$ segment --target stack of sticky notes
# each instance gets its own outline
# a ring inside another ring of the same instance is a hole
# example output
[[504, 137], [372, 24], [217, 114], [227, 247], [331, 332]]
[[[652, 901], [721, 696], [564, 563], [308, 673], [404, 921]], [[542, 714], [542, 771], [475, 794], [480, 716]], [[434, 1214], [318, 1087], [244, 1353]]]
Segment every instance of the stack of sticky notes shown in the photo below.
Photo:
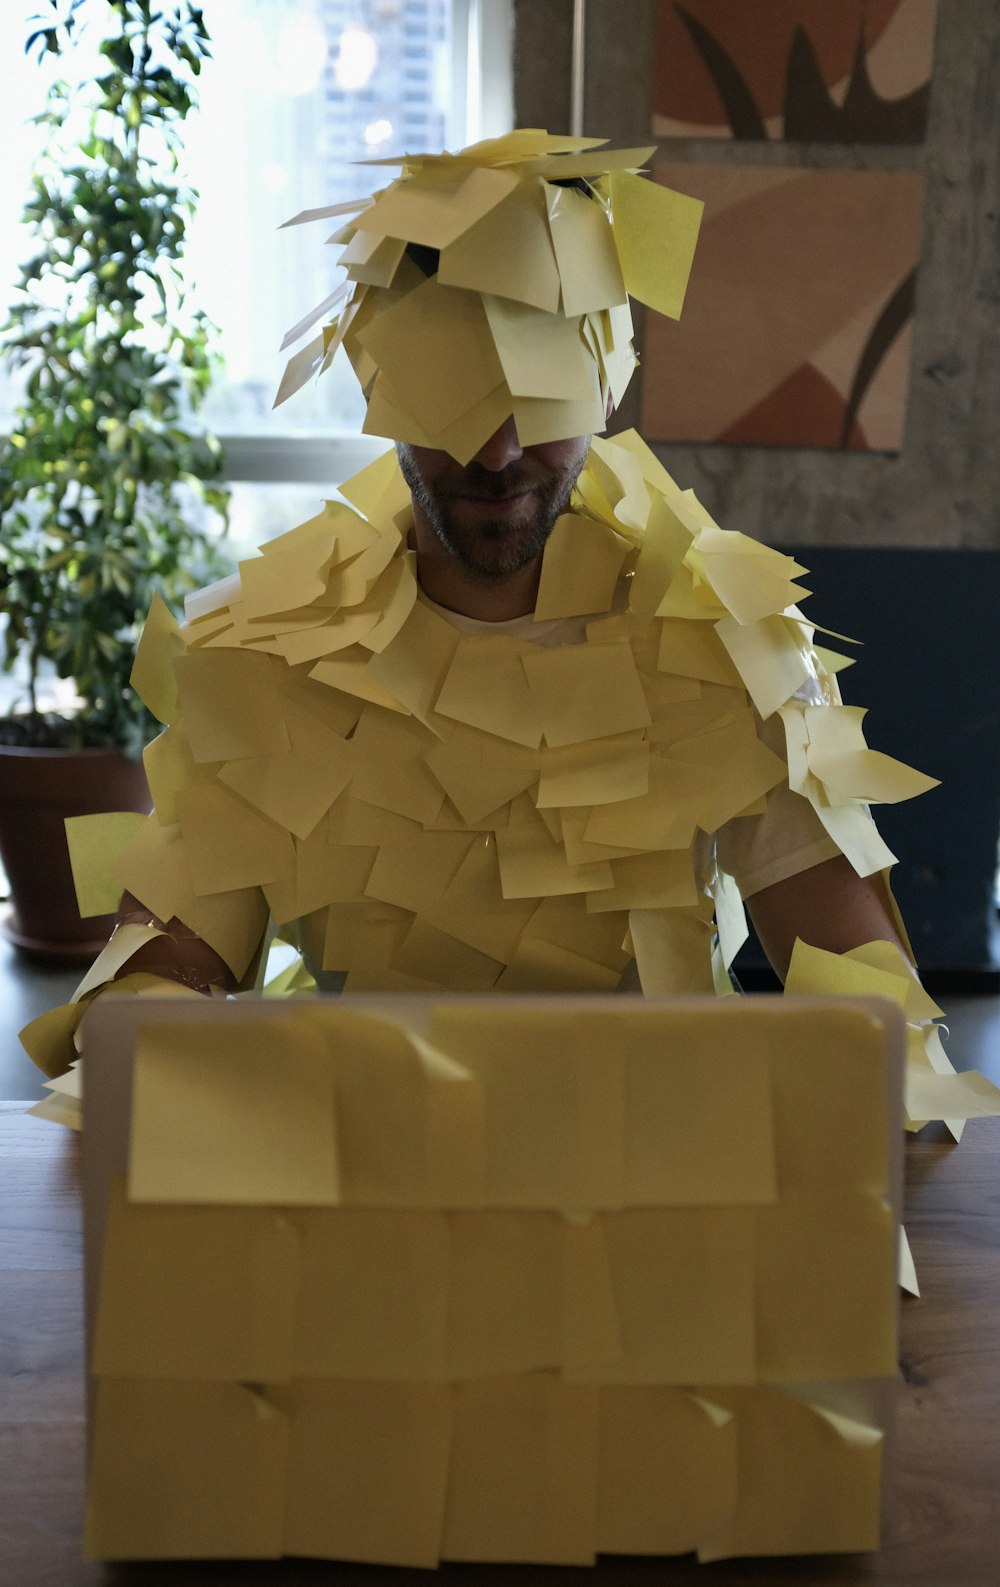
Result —
[[656, 1002], [597, 997], [178, 1005], [113, 1002], [88, 1017], [85, 1121], [91, 1392], [86, 1551], [91, 1558], [271, 1558], [286, 1555], [429, 1567], [443, 1560], [589, 1564], [600, 1553], [729, 1555], [870, 1550], [879, 1544], [881, 1465], [896, 1358], [895, 1272], [901, 1017], [888, 1005], [802, 999]]

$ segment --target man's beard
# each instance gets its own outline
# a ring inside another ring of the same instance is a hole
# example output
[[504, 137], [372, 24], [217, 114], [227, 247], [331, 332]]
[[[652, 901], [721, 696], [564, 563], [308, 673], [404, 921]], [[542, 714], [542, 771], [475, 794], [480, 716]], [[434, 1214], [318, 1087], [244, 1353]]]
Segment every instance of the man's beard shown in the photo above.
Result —
[[[567, 509], [577, 477], [587, 453], [584, 445], [577, 464], [558, 476], [547, 473], [540, 478], [518, 462], [497, 473], [473, 462], [463, 468], [456, 464], [453, 476], [436, 482], [433, 490], [424, 483], [407, 448], [397, 446], [400, 468], [415, 503], [427, 519], [445, 550], [466, 572], [485, 582], [508, 578], [541, 554], [558, 519]], [[483, 516], [472, 522], [461, 522], [461, 498], [465, 496], [498, 503], [497, 517]], [[503, 514], [502, 503], [527, 490], [531, 495], [512, 512]]]

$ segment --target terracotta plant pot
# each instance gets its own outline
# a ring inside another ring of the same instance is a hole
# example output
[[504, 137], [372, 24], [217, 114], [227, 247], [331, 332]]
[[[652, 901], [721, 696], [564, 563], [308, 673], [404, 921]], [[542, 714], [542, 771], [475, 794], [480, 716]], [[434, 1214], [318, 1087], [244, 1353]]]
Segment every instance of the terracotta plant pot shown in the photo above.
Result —
[[6, 937], [24, 951], [37, 957], [91, 960], [105, 943], [114, 923], [114, 916], [79, 917], [64, 826], [65, 817], [108, 811], [149, 811], [150, 797], [142, 763], [127, 761], [118, 751], [102, 749], [64, 750], [0, 746], [0, 856], [10, 884], [13, 909], [0, 925]]

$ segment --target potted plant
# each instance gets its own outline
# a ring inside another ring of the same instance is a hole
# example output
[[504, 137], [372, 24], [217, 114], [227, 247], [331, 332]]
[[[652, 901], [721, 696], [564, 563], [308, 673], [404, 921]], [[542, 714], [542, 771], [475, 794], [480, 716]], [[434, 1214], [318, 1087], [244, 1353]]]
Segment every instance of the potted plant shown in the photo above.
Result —
[[[0, 459], [0, 619], [4, 619], [3, 668], [16, 677], [15, 711], [0, 720], [0, 848], [15, 906], [4, 930], [20, 947], [82, 957], [106, 936], [104, 920], [80, 922], [73, 900], [62, 818], [88, 810], [149, 808], [139, 754], [158, 727], [128, 684], [136, 641], [155, 591], [176, 607], [187, 590], [222, 571], [218, 541], [227, 510], [220, 446], [194, 419], [212, 375], [212, 328], [201, 313], [189, 310], [181, 270], [185, 234], [195, 197], [178, 180], [179, 127], [193, 106], [193, 81], [209, 48], [201, 13], [187, 0], [156, 6], [149, 0], [62, 0], [68, 9], [32, 34], [27, 47], [60, 54], [72, 40], [81, 5], [105, 21], [100, 72], [76, 84], [56, 83], [39, 120], [47, 132], [47, 154], [34, 172], [23, 217], [33, 230], [36, 251], [21, 269], [12, 309], [0, 333], [0, 357], [27, 372], [26, 394]], [[73, 697], [65, 710], [46, 709], [41, 696], [56, 676]], [[56, 920], [46, 924], [45, 909], [62, 894]]]

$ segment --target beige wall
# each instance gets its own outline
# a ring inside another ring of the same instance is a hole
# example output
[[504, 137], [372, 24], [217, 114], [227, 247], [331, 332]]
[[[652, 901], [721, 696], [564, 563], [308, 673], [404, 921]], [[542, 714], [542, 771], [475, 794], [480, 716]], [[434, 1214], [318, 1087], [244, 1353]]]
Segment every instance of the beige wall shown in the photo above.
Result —
[[[657, 444], [657, 451], [680, 482], [693, 487], [722, 524], [777, 544], [1000, 548], [1000, 0], [941, 0], [928, 137], [924, 147], [844, 146], [675, 140], [662, 147], [669, 160], [821, 166], [853, 163], [858, 169], [919, 168], [928, 182], [907, 435], [900, 456], [761, 448]], [[587, 0], [584, 131], [625, 145], [648, 144], [656, 0]], [[518, 124], [569, 130], [572, 0], [515, 0], [515, 99]], [[638, 385], [635, 381], [619, 417], [623, 425], [637, 423]]]

